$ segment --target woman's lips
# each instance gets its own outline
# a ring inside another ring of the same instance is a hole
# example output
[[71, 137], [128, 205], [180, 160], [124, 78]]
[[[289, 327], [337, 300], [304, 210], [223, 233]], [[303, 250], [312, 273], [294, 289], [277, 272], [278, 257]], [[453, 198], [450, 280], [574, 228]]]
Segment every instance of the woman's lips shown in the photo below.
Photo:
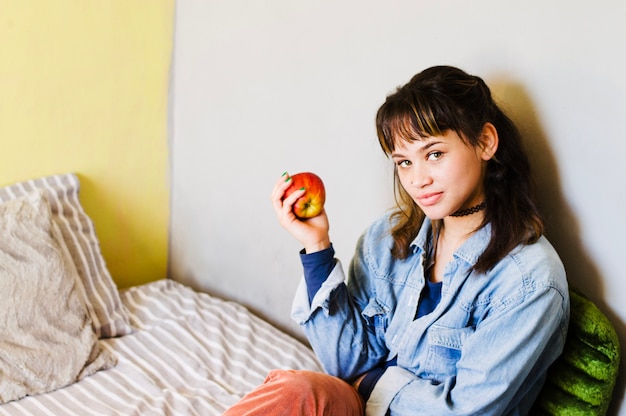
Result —
[[427, 207], [427, 206], [431, 206], [438, 202], [442, 196], [444, 192], [438, 192], [434, 193], [430, 193], [417, 196], [417, 201], [419, 205]]

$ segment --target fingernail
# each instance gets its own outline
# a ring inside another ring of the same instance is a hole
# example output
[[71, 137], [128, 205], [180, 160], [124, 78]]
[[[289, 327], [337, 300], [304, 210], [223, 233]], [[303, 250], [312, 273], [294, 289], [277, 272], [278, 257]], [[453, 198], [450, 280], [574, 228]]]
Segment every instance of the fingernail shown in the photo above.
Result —
[[286, 171], [280, 176], [284, 176], [287, 175], [287, 171]]
[[289, 177], [284, 181], [286, 182], [288, 182], [293, 178]]
[[303, 191], [305, 190], [305, 187], [301, 187], [300, 190]]

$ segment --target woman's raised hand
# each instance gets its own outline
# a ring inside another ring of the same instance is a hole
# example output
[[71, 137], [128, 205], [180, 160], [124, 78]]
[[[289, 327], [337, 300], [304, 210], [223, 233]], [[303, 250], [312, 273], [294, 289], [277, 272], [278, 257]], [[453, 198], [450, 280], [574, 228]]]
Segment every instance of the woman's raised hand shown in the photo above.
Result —
[[298, 190], [285, 197], [285, 192], [291, 184], [291, 178], [287, 172], [279, 178], [274, 187], [271, 194], [271, 201], [280, 224], [285, 229], [304, 246], [306, 253], [310, 253], [322, 250], [330, 247], [329, 228], [329, 222], [324, 209], [318, 216], [304, 220], [297, 218], [293, 211], [293, 205], [300, 197], [304, 195], [305, 190]]

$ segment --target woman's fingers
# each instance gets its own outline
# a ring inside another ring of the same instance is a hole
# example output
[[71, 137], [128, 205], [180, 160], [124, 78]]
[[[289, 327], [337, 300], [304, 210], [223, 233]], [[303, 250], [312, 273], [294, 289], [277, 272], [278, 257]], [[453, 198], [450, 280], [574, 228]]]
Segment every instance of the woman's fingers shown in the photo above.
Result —
[[293, 204], [306, 192], [303, 190], [297, 190], [291, 193], [289, 196], [285, 197], [285, 192], [291, 185], [291, 177], [285, 172], [277, 181], [271, 193], [271, 200], [275, 211], [279, 218], [282, 219], [286, 217], [291, 221], [292, 221], [296, 218], [292, 211]]
[[290, 177], [286, 171], [277, 181], [275, 184], [270, 197], [275, 208], [278, 207], [282, 207], [282, 203], [280, 204], [278, 203], [282, 202], [282, 198], [286, 189], [290, 186]]

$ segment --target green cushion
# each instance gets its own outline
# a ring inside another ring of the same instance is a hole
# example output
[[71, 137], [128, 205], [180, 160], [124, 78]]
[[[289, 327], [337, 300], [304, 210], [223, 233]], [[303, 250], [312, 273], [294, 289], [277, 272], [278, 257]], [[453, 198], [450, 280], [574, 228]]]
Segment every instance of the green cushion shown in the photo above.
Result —
[[571, 308], [569, 330], [563, 353], [549, 369], [546, 382], [535, 404], [532, 415], [573, 416], [604, 416], [610, 403], [618, 372], [620, 359], [620, 349], [619, 340], [613, 326], [605, 315], [588, 299], [578, 291], [570, 289]]

